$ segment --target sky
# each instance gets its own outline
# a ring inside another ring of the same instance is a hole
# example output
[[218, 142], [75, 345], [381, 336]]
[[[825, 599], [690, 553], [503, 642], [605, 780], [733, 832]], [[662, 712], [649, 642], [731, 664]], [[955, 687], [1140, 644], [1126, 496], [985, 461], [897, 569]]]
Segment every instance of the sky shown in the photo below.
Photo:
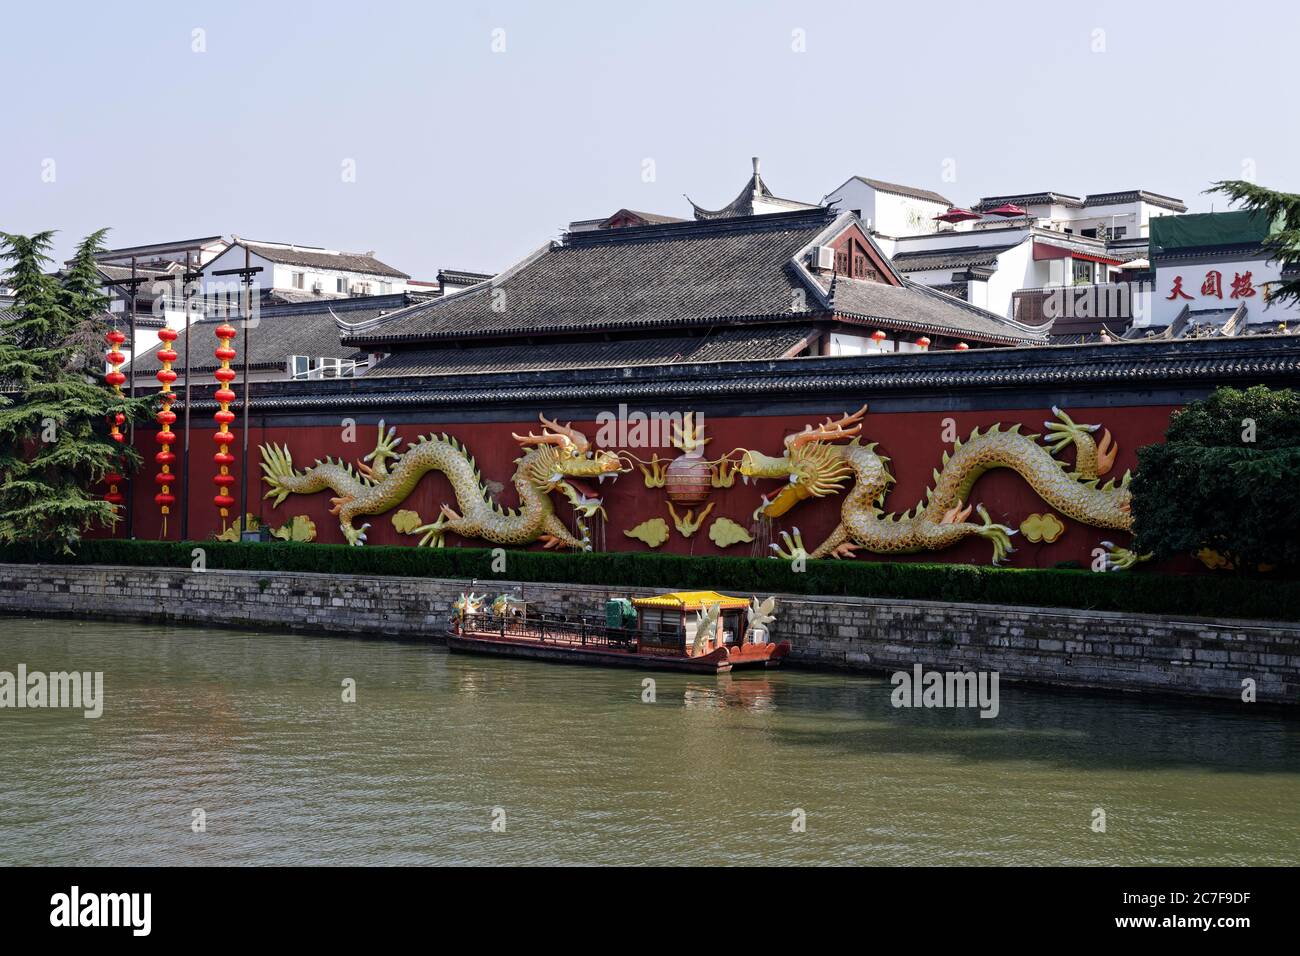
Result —
[[55, 228], [57, 258], [66, 258], [80, 237], [105, 225], [116, 247], [221, 234], [374, 253], [418, 279], [433, 279], [440, 268], [496, 272], [552, 239], [572, 220], [607, 216], [621, 207], [689, 217], [686, 195], [712, 209], [731, 201], [750, 176], [750, 156], [761, 156], [764, 179], [778, 196], [815, 202], [854, 174], [936, 190], [964, 206], [986, 195], [1053, 190], [1075, 195], [1140, 188], [1182, 198], [1194, 212], [1225, 208], [1223, 198], [1202, 195], [1212, 180], [1242, 178], [1300, 193], [1300, 124], [1291, 116], [1300, 3], [1119, 2], [729, 3], [720, 2], [364, 3], [0, 2], [6, 96], [0, 115], [0, 231], [26, 233]]

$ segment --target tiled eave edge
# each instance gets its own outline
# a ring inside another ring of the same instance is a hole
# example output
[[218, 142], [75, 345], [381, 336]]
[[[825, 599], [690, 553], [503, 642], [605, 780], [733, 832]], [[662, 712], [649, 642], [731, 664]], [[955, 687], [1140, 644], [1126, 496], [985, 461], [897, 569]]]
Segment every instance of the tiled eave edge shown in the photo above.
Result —
[[[1164, 383], [1191, 382], [1289, 380], [1300, 383], [1300, 339], [1289, 339], [1245, 341], [1242, 349], [1225, 349], [1222, 341], [1182, 343], [1124, 343], [990, 351], [984, 367], [963, 368], [974, 353], [955, 353], [958, 362], [946, 356], [899, 356], [910, 360], [904, 368], [881, 356], [854, 363], [838, 359], [799, 359], [594, 370], [456, 376], [390, 377], [384, 390], [364, 388], [368, 379], [341, 379], [337, 391], [321, 393], [319, 388], [303, 394], [284, 394], [282, 389], [254, 385], [252, 407], [265, 411], [328, 408], [430, 407], [588, 400], [614, 402], [657, 397], [702, 396], [727, 397], [796, 396], [818, 391], [885, 391], [1094, 386], [1145, 388]], [[195, 401], [194, 409], [205, 410], [217, 407], [213, 401]], [[588, 377], [587, 381], [570, 381], [575, 374]], [[925, 368], [935, 357], [944, 361]]]

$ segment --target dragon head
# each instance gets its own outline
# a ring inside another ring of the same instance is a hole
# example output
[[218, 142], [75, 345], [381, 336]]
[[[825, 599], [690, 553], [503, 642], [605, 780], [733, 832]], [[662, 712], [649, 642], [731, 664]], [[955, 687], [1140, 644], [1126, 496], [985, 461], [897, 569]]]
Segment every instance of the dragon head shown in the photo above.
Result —
[[771, 499], [766, 494], [754, 515], [775, 518], [783, 515], [799, 502], [811, 497], [822, 497], [840, 491], [844, 481], [853, 476], [852, 466], [844, 459], [841, 447], [830, 443], [857, 435], [862, 429], [861, 420], [867, 410], [865, 405], [856, 412], [844, 415], [837, 422], [829, 418], [818, 426], [808, 425], [803, 431], [786, 437], [784, 455], [778, 458], [746, 449], [736, 470], [747, 478], [770, 478], [783, 479], [787, 482]]
[[623, 463], [616, 453], [605, 450], [592, 450], [589, 441], [583, 433], [571, 427], [571, 423], [560, 425], [539, 415], [540, 420], [544, 427], [542, 434], [512, 435], [521, 445], [534, 447], [546, 461], [538, 463], [550, 469], [554, 482], [566, 477], [595, 477], [620, 472]]

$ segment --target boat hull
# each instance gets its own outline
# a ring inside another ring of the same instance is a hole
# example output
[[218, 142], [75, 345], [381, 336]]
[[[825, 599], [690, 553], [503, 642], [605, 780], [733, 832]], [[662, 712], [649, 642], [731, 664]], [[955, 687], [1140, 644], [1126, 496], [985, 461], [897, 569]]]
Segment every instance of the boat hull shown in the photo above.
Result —
[[716, 652], [702, 657], [692, 658], [569, 646], [533, 641], [463, 634], [450, 630], [447, 635], [447, 648], [453, 652], [518, 658], [558, 663], [702, 673], [726, 673], [733, 669], [733, 663], [725, 652]]

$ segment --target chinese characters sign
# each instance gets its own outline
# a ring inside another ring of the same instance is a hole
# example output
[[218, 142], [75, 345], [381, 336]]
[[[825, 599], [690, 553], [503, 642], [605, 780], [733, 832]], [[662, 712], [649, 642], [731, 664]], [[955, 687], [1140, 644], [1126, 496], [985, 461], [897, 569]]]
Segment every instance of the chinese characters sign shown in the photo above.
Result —
[[[1230, 286], [1229, 299], [1235, 300], [1253, 297], [1258, 293], [1253, 284], [1252, 272], [1248, 271], [1234, 273]], [[1224, 299], [1223, 272], [1213, 269], [1206, 272], [1200, 290], [1201, 297]], [[1166, 300], [1184, 299], [1189, 301], [1195, 298], [1184, 290], [1184, 278], [1181, 274], [1174, 276], [1171, 290]]]

